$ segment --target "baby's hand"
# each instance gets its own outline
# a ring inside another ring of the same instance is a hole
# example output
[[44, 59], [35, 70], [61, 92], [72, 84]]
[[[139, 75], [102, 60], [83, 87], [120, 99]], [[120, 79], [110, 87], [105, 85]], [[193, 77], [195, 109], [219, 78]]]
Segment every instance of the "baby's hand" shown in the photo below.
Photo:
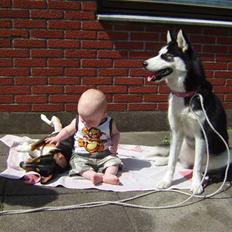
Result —
[[55, 137], [57, 136], [53, 137], [47, 138], [45, 140], [46, 143], [51, 144], [55, 144], [57, 147], [59, 144], [59, 140]]
[[114, 155], [118, 154], [117, 153], [117, 151], [118, 147], [114, 145], [110, 145], [109, 148], [110, 152]]

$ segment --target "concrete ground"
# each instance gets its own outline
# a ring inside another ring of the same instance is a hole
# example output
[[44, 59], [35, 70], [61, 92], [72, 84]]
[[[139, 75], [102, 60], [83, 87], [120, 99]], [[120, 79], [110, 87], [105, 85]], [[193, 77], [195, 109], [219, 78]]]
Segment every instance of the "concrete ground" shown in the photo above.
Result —
[[[66, 231], [71, 232], [142, 232], [172, 232], [177, 231], [216, 232], [231, 231], [232, 227], [232, 212], [231, 208], [232, 198], [232, 190], [230, 182], [227, 182], [223, 192], [210, 199], [203, 199], [194, 198], [187, 202], [184, 206], [172, 209], [141, 209], [122, 206], [112, 204], [108, 205], [91, 208], [57, 211], [50, 211], [0, 216], [0, 232], [30, 232], [28, 231], [39, 232], [43, 231], [50, 232], [62, 232]], [[141, 194], [141, 192], [131, 192], [121, 193], [93, 190], [80, 190], [66, 189], [62, 187], [53, 188], [32, 186], [24, 184], [23, 181], [0, 178], [0, 196], [1, 200], [0, 211], [4, 210], [27, 209], [50, 206], [64, 206], [96, 201], [115, 201], [127, 198]], [[185, 200], [187, 196], [176, 193], [155, 193], [127, 202], [132, 204], [150, 206], [172, 205]], [[164, 132], [127, 132], [121, 134], [121, 143], [128, 144], [155, 145], [160, 144], [168, 133]], [[1, 143], [0, 146], [0, 171], [3, 171], [6, 166], [8, 148]], [[206, 189], [206, 193], [212, 193], [219, 187], [221, 183], [209, 185]], [[28, 136], [34, 138], [41, 136], [29, 134]]]

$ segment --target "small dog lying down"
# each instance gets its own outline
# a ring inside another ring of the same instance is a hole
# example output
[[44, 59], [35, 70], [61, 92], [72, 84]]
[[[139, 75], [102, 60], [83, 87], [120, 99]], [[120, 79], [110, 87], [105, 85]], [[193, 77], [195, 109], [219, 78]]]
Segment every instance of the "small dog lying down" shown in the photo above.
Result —
[[73, 139], [71, 138], [67, 139], [60, 143], [57, 147], [52, 144], [46, 144], [45, 139], [52, 136], [55, 136], [62, 128], [60, 121], [57, 117], [53, 116], [49, 122], [46, 116], [42, 114], [41, 117], [42, 120], [54, 128], [54, 132], [44, 138], [37, 140], [26, 137], [23, 143], [17, 147], [17, 152], [24, 152], [29, 153], [30, 157], [27, 161], [23, 161], [20, 163], [20, 167], [27, 171], [33, 171], [39, 173], [41, 177], [40, 181], [43, 185], [47, 183], [58, 174], [66, 171], [69, 167], [69, 161], [71, 157], [72, 151]]

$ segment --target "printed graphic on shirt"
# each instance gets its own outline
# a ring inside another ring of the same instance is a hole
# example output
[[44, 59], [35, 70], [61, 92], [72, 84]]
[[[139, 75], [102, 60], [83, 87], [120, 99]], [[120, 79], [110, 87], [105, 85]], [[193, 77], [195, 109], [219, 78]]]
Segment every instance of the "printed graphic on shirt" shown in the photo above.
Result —
[[91, 153], [100, 152], [104, 151], [104, 143], [108, 142], [106, 141], [108, 140], [101, 140], [101, 137], [104, 133], [100, 130], [97, 128], [92, 128], [88, 129], [84, 127], [82, 130], [83, 136], [83, 138], [79, 138], [78, 141], [78, 143], [80, 147], [84, 147], [87, 152]]

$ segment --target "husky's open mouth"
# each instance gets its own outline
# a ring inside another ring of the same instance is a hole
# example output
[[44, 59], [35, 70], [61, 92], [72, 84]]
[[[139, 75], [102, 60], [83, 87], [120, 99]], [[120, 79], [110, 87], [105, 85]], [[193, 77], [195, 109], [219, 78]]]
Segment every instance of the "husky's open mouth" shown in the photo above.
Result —
[[171, 68], [166, 68], [162, 69], [153, 73], [147, 77], [147, 79], [149, 82], [152, 81], [158, 81], [162, 79], [164, 77], [172, 73], [173, 71], [173, 69]]

